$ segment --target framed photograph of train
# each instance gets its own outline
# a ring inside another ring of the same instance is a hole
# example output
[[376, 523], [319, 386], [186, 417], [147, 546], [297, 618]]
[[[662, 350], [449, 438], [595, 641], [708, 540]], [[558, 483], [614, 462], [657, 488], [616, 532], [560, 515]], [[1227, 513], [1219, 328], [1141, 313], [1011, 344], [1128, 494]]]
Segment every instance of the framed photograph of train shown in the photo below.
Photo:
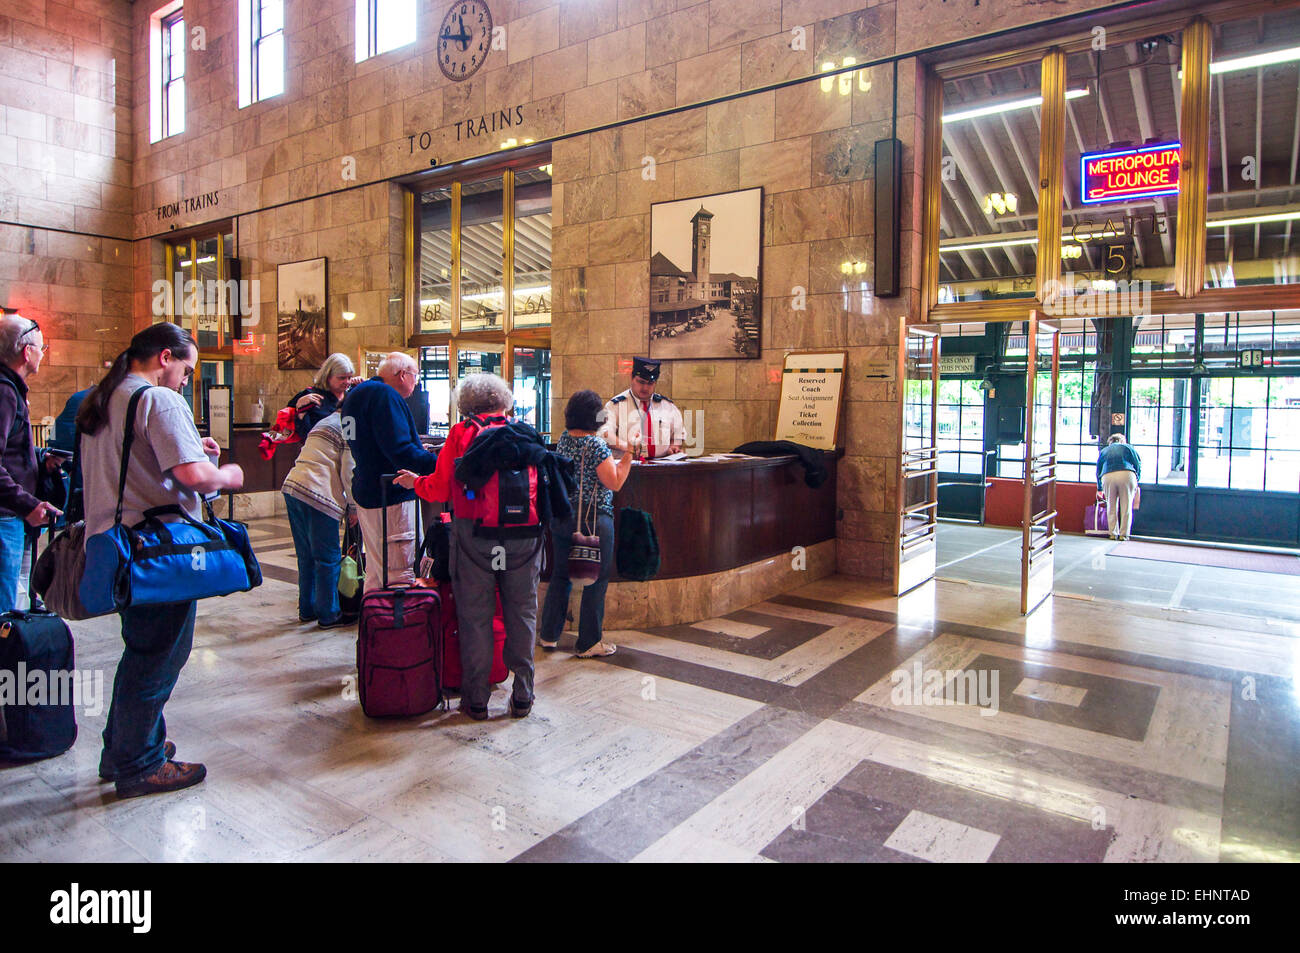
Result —
[[761, 187], [652, 204], [649, 323], [649, 356], [654, 359], [758, 359], [761, 352], [761, 305], [760, 260], [763, 196]]
[[278, 366], [279, 370], [319, 369], [328, 353], [328, 329], [326, 283], [326, 257], [283, 264], [277, 267], [277, 346]]

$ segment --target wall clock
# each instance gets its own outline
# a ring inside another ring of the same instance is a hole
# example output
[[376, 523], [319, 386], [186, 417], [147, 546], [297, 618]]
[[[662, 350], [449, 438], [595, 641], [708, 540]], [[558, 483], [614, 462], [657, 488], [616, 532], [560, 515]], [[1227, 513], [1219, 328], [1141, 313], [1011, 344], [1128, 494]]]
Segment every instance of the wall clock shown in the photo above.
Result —
[[459, 0], [449, 10], [442, 21], [437, 40], [438, 65], [445, 76], [454, 81], [462, 81], [473, 75], [480, 67], [486, 58], [491, 44], [493, 27], [491, 11], [483, 0]]

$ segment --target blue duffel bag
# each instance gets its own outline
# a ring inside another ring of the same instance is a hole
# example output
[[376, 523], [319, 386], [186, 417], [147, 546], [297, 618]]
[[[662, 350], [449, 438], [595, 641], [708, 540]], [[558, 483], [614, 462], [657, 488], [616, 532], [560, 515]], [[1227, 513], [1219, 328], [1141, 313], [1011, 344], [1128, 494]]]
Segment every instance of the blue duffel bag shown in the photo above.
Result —
[[208, 520], [202, 523], [186, 513], [178, 503], [147, 509], [141, 522], [129, 528], [122, 523], [123, 496], [129, 455], [134, 436], [134, 417], [144, 387], [133, 393], [128, 408], [121, 467], [118, 504], [113, 527], [86, 538], [86, 559], [78, 595], [90, 616], [111, 613], [132, 606], [182, 602], [245, 591], [262, 584], [261, 572], [243, 523], [217, 519], [208, 505]]

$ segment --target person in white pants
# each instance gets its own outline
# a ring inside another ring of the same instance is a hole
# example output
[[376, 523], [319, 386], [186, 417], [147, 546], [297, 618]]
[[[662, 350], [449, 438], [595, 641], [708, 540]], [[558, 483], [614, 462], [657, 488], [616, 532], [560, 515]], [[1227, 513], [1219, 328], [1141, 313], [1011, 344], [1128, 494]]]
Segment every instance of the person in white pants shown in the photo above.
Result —
[[1131, 445], [1127, 444], [1122, 433], [1111, 433], [1107, 447], [1100, 452], [1097, 467], [1098, 488], [1105, 493], [1109, 532], [1112, 539], [1128, 540], [1131, 531], [1134, 499], [1138, 491], [1138, 482], [1140, 478], [1140, 458]]

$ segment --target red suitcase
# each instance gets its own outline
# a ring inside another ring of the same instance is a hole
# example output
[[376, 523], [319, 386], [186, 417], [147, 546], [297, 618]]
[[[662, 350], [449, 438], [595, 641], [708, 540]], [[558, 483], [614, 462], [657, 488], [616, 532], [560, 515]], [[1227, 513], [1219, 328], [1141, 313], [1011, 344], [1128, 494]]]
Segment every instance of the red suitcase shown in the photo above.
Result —
[[[445, 647], [442, 683], [445, 688], [459, 691], [462, 679], [462, 669], [459, 651], [458, 624], [454, 596], [450, 582], [438, 582], [437, 586], [442, 600], [443, 624], [443, 635]], [[491, 683], [498, 684], [507, 680], [509, 673], [503, 658], [506, 635], [499, 593], [493, 621], [494, 654], [490, 677]]]
[[[388, 582], [387, 545], [383, 546], [382, 567], [384, 588], [365, 593], [361, 602], [357, 649], [358, 689], [363, 712], [370, 717], [411, 716], [425, 713], [435, 708], [443, 699], [441, 676], [443, 649], [443, 617], [438, 591], [428, 588], [400, 586], [390, 587]], [[395, 475], [380, 476], [383, 511], [383, 535], [387, 538], [386, 488]]]

